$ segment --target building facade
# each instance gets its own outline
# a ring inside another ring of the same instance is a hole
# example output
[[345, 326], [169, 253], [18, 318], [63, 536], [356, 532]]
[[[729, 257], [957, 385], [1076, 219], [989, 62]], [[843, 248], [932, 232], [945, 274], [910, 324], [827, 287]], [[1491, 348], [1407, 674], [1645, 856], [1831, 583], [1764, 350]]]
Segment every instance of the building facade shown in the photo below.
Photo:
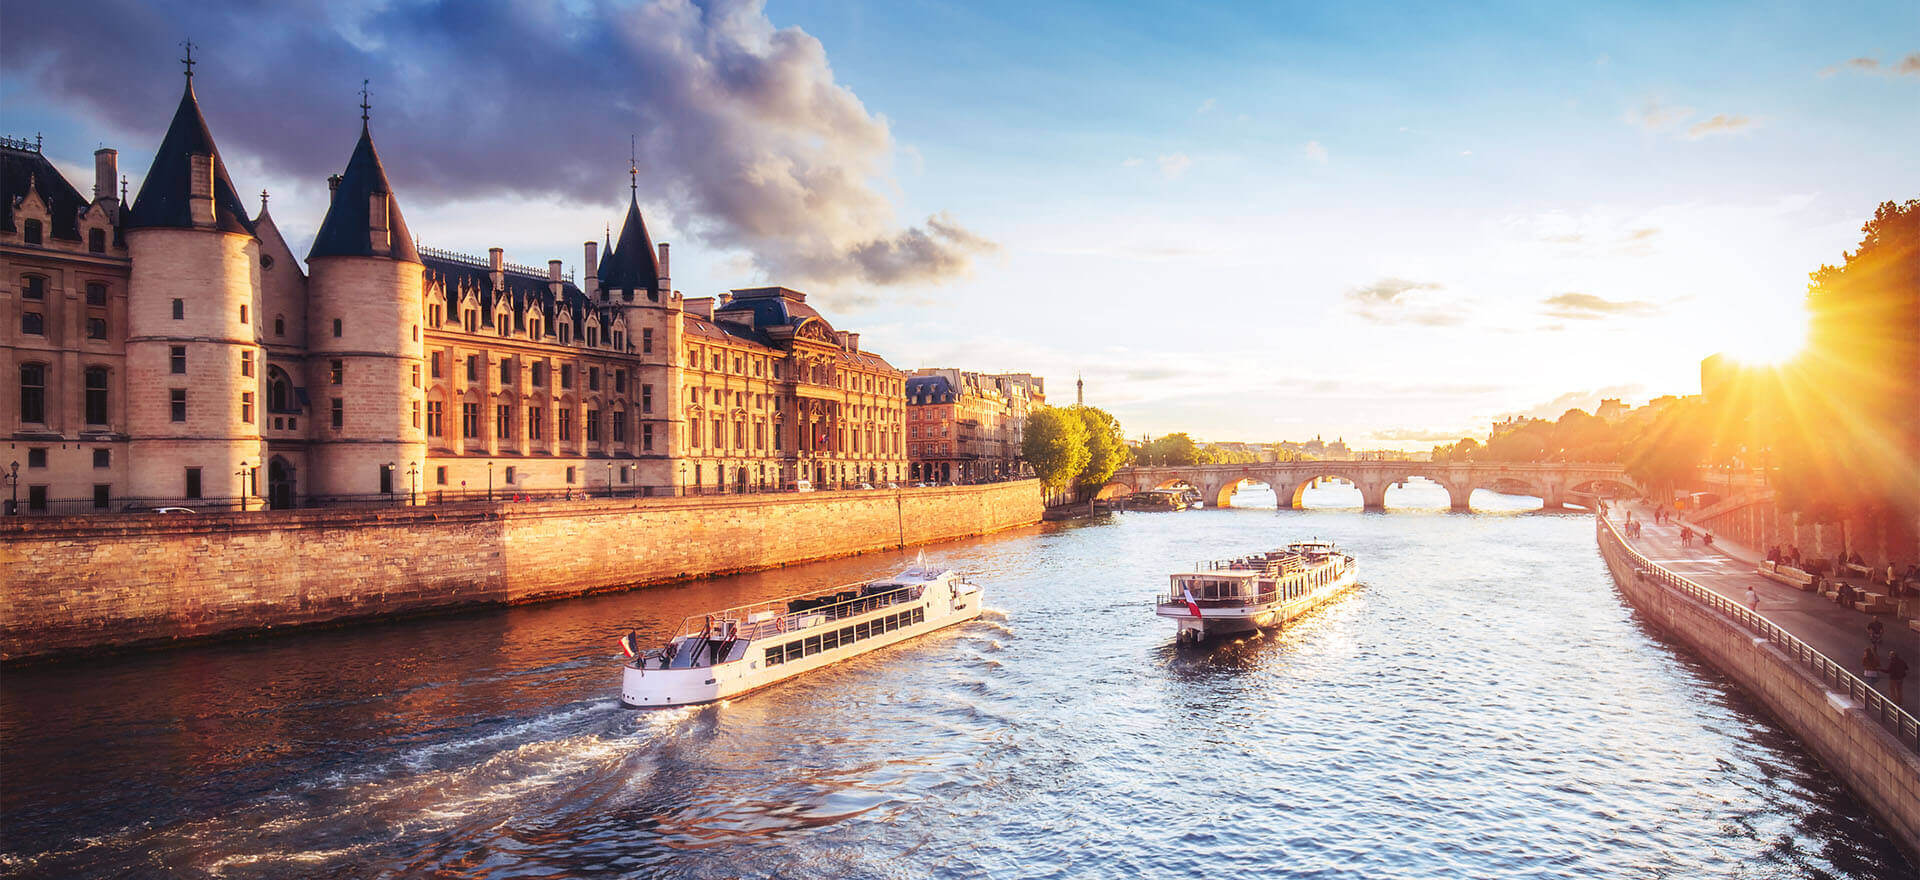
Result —
[[1044, 379], [1030, 374], [987, 374], [948, 368], [915, 370], [906, 384], [908, 419], [908, 453], [913, 481], [973, 482], [1018, 476], [1026, 471], [1021, 453], [1027, 417], [1033, 408], [1045, 404]]
[[905, 374], [859, 346], [859, 334], [836, 330], [793, 289], [757, 288], [686, 300], [669, 285], [669, 245], [651, 242], [633, 188], [617, 242], [584, 244], [584, 286], [552, 259], [544, 270], [509, 263], [497, 247], [484, 258], [417, 245], [375, 149], [367, 116], [302, 268], [262, 202], [250, 217], [203, 122], [191, 77], [136, 199], [116, 191], [117, 155], [99, 150], [92, 199], [72, 187], [32, 141], [0, 140], [0, 359], [8, 377], [0, 422], [10, 448], [1, 468], [23, 511], [71, 513], [155, 507], [293, 506], [342, 501], [413, 501], [474, 496], [758, 491], [905, 480]]

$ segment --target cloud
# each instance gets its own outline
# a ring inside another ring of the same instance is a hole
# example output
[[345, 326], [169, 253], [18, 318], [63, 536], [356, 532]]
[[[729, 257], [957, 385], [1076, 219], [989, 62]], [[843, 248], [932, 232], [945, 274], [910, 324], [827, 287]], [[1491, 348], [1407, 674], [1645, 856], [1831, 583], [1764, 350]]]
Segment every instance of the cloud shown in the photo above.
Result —
[[1557, 419], [1569, 409], [1578, 408], [1592, 414], [1603, 399], [1614, 398], [1622, 399], [1629, 405], [1633, 405], [1633, 399], [1645, 394], [1646, 386], [1637, 383], [1633, 383], [1565, 393], [1525, 411], [1502, 413], [1501, 419], [1523, 416], [1534, 418]]
[[1198, 114], [1205, 114], [1213, 111], [1216, 107], [1216, 99], [1212, 98], [1207, 98], [1198, 107], [1195, 112]]
[[1456, 304], [1443, 303], [1432, 294], [1445, 288], [1437, 282], [1421, 282], [1398, 278], [1385, 278], [1371, 284], [1348, 290], [1343, 296], [1350, 311], [1368, 321], [1383, 324], [1406, 324], [1422, 326], [1446, 326], [1460, 323], [1465, 318]]
[[224, 5], [171, 0], [105, 0], [89, 14], [42, 3], [9, 8], [13, 68], [47, 97], [156, 143], [180, 91], [172, 34], [190, 34], [202, 46], [195, 87], [224, 151], [258, 157], [264, 171], [317, 181], [341, 170], [352, 146], [357, 87], [363, 77], [372, 78], [374, 134], [403, 206], [501, 197], [613, 204], [623, 192], [629, 134], [638, 133], [643, 193], [707, 245], [744, 250], [757, 268], [778, 281], [852, 286], [936, 282], [963, 276], [990, 244], [942, 214], [913, 225], [898, 222], [892, 201], [894, 140], [889, 124], [836, 79], [822, 43], [799, 27], [775, 27], [756, 0], [640, 4], [401, 0], [353, 5], [255, 4], [243, 15]]
[[1625, 121], [1651, 131], [1657, 131], [1678, 123], [1693, 115], [1696, 111], [1692, 107], [1663, 105], [1657, 98], [1648, 97], [1641, 107], [1627, 111], [1623, 117]]
[[1850, 59], [1841, 64], [1826, 68], [1819, 72], [1821, 76], [1830, 76], [1840, 71], [1843, 67], [1870, 74], [1894, 76], [1920, 75], [1920, 51], [1907, 55], [1898, 61], [1882, 65], [1877, 58], [1861, 56]]
[[1906, 56], [1896, 65], [1892, 69], [1897, 75], [1920, 75], [1920, 51]]
[[1696, 140], [1716, 133], [1734, 133], [1750, 127], [1753, 123], [1747, 116], [1737, 115], [1717, 114], [1712, 117], [1689, 127], [1687, 131], [1687, 138]]
[[1159, 156], [1156, 160], [1162, 175], [1167, 179], [1177, 179], [1184, 175], [1193, 163], [1192, 159], [1184, 154], [1177, 153]]
[[1302, 155], [1309, 160], [1324, 164], [1328, 161], [1328, 150], [1316, 140], [1306, 143], [1302, 148]]
[[1137, 157], [1130, 157], [1122, 161], [1121, 166], [1130, 168], [1140, 166], [1144, 163], [1144, 159]]
[[1590, 294], [1575, 292], [1568, 292], [1546, 298], [1541, 302], [1546, 306], [1545, 313], [1553, 317], [1576, 320], [1596, 320], [1611, 317], [1639, 317], [1657, 314], [1662, 310], [1656, 304], [1644, 301], [1614, 301]]

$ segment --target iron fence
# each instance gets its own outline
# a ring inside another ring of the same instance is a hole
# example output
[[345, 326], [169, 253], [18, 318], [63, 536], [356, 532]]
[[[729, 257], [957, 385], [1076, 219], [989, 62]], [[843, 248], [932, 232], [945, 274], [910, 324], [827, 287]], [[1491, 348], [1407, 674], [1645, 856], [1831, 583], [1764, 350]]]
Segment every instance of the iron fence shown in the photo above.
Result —
[[1877, 721], [1905, 746], [1920, 752], [1920, 721], [1867, 682], [1849, 672], [1846, 667], [1813, 648], [1764, 616], [1706, 587], [1657, 565], [1625, 543], [1605, 516], [1598, 516], [1601, 551], [1615, 563], [1624, 562], [1636, 577], [1665, 585], [1724, 615], [1738, 625], [1780, 648], [1795, 661], [1811, 671], [1824, 684], [1859, 702], [1866, 714]]

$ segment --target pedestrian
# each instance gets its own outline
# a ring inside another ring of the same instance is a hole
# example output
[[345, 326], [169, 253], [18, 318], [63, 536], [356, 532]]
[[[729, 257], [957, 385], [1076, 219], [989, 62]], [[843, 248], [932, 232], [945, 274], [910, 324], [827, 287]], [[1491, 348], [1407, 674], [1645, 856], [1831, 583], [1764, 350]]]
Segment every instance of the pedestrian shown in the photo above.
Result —
[[1882, 643], [1884, 634], [1884, 624], [1879, 618], [1873, 618], [1866, 626], [1870, 644], [1877, 646]]
[[1908, 663], [1895, 651], [1890, 651], [1886, 665], [1886, 672], [1889, 683], [1889, 695], [1896, 704], [1904, 702], [1903, 687], [1905, 678], [1908, 672]]
[[1706, 548], [1711, 549], [1713, 545], [1713, 537], [1710, 532], [1703, 532], [1703, 542]]
[[1863, 678], [1870, 685], [1876, 683], [1880, 677], [1881, 671], [1881, 662], [1873, 645], [1867, 645], [1861, 659]]
[[1759, 598], [1757, 593], [1750, 584], [1745, 591], [1745, 599], [1749, 609], [1757, 613]]

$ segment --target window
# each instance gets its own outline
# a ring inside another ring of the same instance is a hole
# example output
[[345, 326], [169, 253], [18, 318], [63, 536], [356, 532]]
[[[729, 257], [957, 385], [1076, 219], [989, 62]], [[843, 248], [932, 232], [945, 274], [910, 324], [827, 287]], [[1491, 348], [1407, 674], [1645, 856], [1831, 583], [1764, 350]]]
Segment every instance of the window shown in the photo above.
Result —
[[342, 429], [344, 425], [344, 402], [342, 398], [331, 398], [331, 427], [336, 430]]
[[201, 499], [201, 467], [187, 467], [185, 471], [185, 497], [189, 499]]
[[170, 346], [170, 374], [183, 375], [187, 372], [186, 363], [186, 348], [182, 346]]
[[746, 449], [745, 434], [745, 424], [742, 420], [735, 423], [734, 442], [735, 448]]
[[504, 482], [508, 484], [514, 483], [517, 475], [517, 469], [514, 465], [505, 467]]
[[513, 440], [512, 419], [512, 406], [508, 404], [497, 404], [496, 409], [496, 438], [502, 440]]
[[624, 350], [624, 335], [622, 331], [616, 329], [612, 331], [611, 338], [611, 347], [617, 351]]
[[41, 245], [43, 240], [42, 227], [40, 220], [25, 220], [23, 228], [23, 237], [26, 244], [35, 245]]
[[96, 228], [89, 230], [88, 243], [88, 248], [91, 253], [104, 253], [106, 249], [106, 239], [104, 230]]
[[654, 425], [650, 423], [642, 424], [642, 445], [643, 451], [653, 451], [654, 447]]
[[107, 339], [107, 319], [99, 317], [89, 317], [86, 321], [86, 333], [88, 339]]
[[442, 401], [428, 401], [426, 405], [426, 424], [425, 429], [428, 437], [439, 437], [443, 435], [444, 429], [444, 415]]
[[274, 332], [277, 337], [285, 335], [285, 321], [284, 316], [277, 315], [274, 320]]
[[109, 508], [111, 487], [107, 484], [94, 484], [94, 509], [104, 511]]
[[187, 393], [186, 389], [170, 389], [170, 418], [172, 422], [182, 423], [186, 422]]
[[335, 318], [332, 322], [332, 336], [339, 339], [343, 334], [343, 322], [341, 318]]
[[755, 438], [755, 448], [762, 450], [766, 450], [765, 435], [765, 422], [756, 422], [754, 434]]
[[413, 428], [418, 429], [422, 427], [422, 423], [421, 402], [417, 400], [411, 402], [411, 423]]
[[544, 387], [546, 384], [546, 376], [548, 369], [548, 364], [543, 360], [533, 362], [530, 371], [530, 380], [533, 387]]
[[532, 440], [543, 440], [544, 428], [544, 410], [536, 406], [529, 406], [527, 412], [528, 437]]
[[241, 419], [243, 423], [250, 424], [254, 423], [254, 411], [255, 401], [253, 392], [242, 392], [241, 397]]
[[592, 391], [596, 391], [600, 390], [600, 368], [591, 366], [588, 370], [588, 389]]
[[90, 306], [105, 306], [107, 302], [107, 288], [105, 284], [100, 282], [88, 282], [85, 287], [86, 304]]
[[573, 410], [569, 407], [564, 406], [557, 410], [556, 421], [556, 439], [565, 442], [572, 442], [573, 435], [572, 426]]
[[24, 288], [22, 292], [22, 298], [31, 301], [43, 301], [45, 297], [47, 279], [43, 276], [30, 275], [24, 277]]
[[627, 393], [627, 375], [626, 370], [622, 369], [614, 371], [615, 385], [615, 392], [621, 394]]
[[93, 449], [93, 464], [94, 468], [99, 469], [109, 468], [111, 465], [111, 449], [105, 448]]
[[573, 372], [573, 367], [569, 364], [562, 364], [560, 374], [560, 385], [562, 389], [570, 389], [574, 387]]
[[504, 337], [510, 336], [512, 320], [506, 312], [497, 313], [495, 324], [499, 336]]
[[641, 404], [642, 412], [650, 414], [653, 410], [653, 385], [644, 383], [641, 387]]
[[500, 383], [503, 386], [509, 386], [513, 384], [516, 377], [513, 361], [511, 357], [503, 357], [499, 363]]
[[379, 476], [379, 492], [390, 495], [393, 491], [393, 482], [394, 468], [384, 464], [379, 466], [378, 472]]
[[343, 384], [344, 380], [344, 362], [340, 359], [331, 359], [329, 367], [329, 384], [338, 386]]
[[443, 374], [443, 363], [442, 359], [443, 353], [437, 350], [431, 353], [430, 362], [430, 375], [434, 378], [441, 378]]
[[565, 469], [565, 481], [569, 484], [575, 483], [576, 478], [576, 467], [570, 466]]
[[417, 389], [422, 388], [421, 366], [417, 363], [410, 364], [410, 371], [412, 386]]
[[250, 350], [242, 350], [241, 355], [241, 375], [244, 377], [250, 377], [254, 375], [254, 352]]
[[624, 410], [614, 410], [610, 416], [610, 421], [612, 437], [612, 441], [617, 444], [626, 442], [626, 420]]
[[478, 355], [469, 355], [466, 359], [466, 377], [468, 382], [478, 382], [479, 368], [478, 359]]
[[172, 300], [172, 318], [175, 320], [184, 320], [184, 300], [176, 298]]
[[598, 345], [598, 326], [589, 325], [586, 329], [586, 345], [590, 348]]
[[28, 467], [31, 469], [43, 469], [47, 467], [48, 454], [46, 448], [30, 448], [28, 451]]
[[447, 466], [436, 466], [435, 471], [435, 475], [436, 485], [447, 485]]
[[653, 351], [653, 330], [650, 328], [643, 328], [642, 333], [642, 353], [650, 355]]
[[712, 419], [712, 428], [711, 439], [712, 445], [717, 448], [723, 446], [725, 441], [725, 435], [723, 429], [723, 423], [721, 419], [717, 417]]
[[463, 328], [466, 332], [471, 333], [477, 332], [478, 323], [477, 310], [467, 309], [463, 311], [462, 322]]
[[104, 367], [89, 367], [84, 374], [84, 406], [86, 423], [90, 425], [108, 425], [108, 370]]
[[596, 409], [588, 409], [586, 413], [586, 442], [591, 443], [599, 443], [601, 430], [600, 419], [600, 411]]
[[26, 335], [44, 336], [44, 319], [42, 314], [38, 312], [22, 312], [22, 333]]
[[479, 437], [479, 404], [468, 402], [462, 404], [462, 437], [469, 439], [475, 439]]
[[239, 322], [243, 324], [249, 323], [248, 322], [249, 313], [247, 304], [241, 304], [239, 307]]
[[437, 328], [442, 324], [442, 307], [438, 304], [430, 304], [427, 308], [427, 319], [429, 327]]
[[569, 324], [562, 322], [559, 327], [559, 341], [563, 344], [569, 344], [571, 336], [571, 329]]
[[688, 419], [689, 439], [689, 445], [695, 447], [701, 446], [700, 420], [696, 419]]

